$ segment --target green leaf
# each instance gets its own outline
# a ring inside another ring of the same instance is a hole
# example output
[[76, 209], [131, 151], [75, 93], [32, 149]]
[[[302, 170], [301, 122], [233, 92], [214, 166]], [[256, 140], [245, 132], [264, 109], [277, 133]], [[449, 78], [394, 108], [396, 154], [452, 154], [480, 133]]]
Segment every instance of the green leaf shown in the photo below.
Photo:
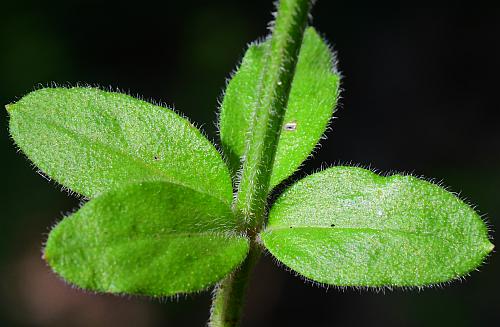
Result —
[[261, 235], [263, 243], [278, 260], [307, 278], [322, 283], [345, 286], [419, 286], [442, 282], [464, 275], [482, 263], [485, 257], [493, 248], [488, 238], [487, 228], [477, 213], [453, 194], [436, 185], [411, 176], [393, 175], [385, 178], [368, 170], [352, 167], [334, 167], [307, 177], [286, 190], [271, 209], [267, 228]]
[[[306, 30], [298, 61], [276, 154], [270, 186], [273, 187], [292, 174], [310, 154], [323, 134], [332, 115], [338, 97], [340, 77], [335, 68], [333, 56], [329, 48], [314, 29], [311, 27]], [[245, 150], [245, 137], [251, 123], [253, 108], [256, 102], [255, 95], [259, 87], [259, 79], [265, 64], [263, 59], [266, 47], [270, 41], [259, 44], [252, 44], [247, 51], [238, 70], [228, 85], [225, 94], [221, 107], [220, 120], [220, 135], [225, 154], [228, 158], [234, 173], [240, 167], [240, 160]]]
[[19, 147], [43, 172], [61, 184], [76, 192], [91, 198], [103, 192], [127, 183], [146, 181], [167, 181], [190, 187], [198, 191], [211, 194], [228, 203], [232, 201], [232, 188], [228, 169], [215, 148], [192, 124], [169, 109], [151, 104], [126, 95], [92, 88], [48, 88], [32, 92], [24, 97], [18, 102], [7, 107], [10, 115], [10, 132]]
[[160, 182], [145, 182], [140, 184], [131, 184], [103, 194], [87, 203], [76, 213], [64, 219], [51, 231], [45, 248], [44, 257], [53, 269], [67, 281], [85, 289], [102, 292], [165, 296], [202, 290], [220, 280], [242, 262], [249, 250], [248, 239], [236, 234], [237, 222], [228, 205], [210, 196], [175, 184]]

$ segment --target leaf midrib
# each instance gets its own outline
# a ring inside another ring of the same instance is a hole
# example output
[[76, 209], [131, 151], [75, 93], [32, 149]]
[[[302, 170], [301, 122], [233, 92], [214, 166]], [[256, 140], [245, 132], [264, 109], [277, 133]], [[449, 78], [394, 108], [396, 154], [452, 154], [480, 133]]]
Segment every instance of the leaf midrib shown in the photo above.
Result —
[[[174, 232], [170, 233], [164, 233], [153, 235], [147, 233], [135, 235], [133, 238], [119, 237], [121, 238], [114, 238], [111, 243], [96, 242], [73, 244], [68, 245], [65, 241], [64, 250], [71, 250], [79, 248], [94, 249], [116, 247], [121, 247], [125, 243], [133, 243], [146, 240], [146, 241], [157, 242], [163, 241], [166, 239], [191, 238], [202, 238], [208, 236], [219, 238], [221, 240], [247, 240], [244, 236], [236, 235], [226, 232], [207, 232], [182, 232], [178, 233]], [[96, 237], [92, 239], [98, 238]]]
[[335, 230], [347, 231], [366, 232], [381, 233], [386, 232], [390, 232], [394, 233], [429, 237], [434, 236], [444, 238], [443, 236], [432, 232], [427, 232], [407, 231], [398, 229], [390, 228], [383, 229], [377, 228], [361, 227], [363, 228], [353, 227], [341, 227], [333, 226], [335, 227], [327, 226], [298, 226], [289, 225], [285, 226], [281, 226], [271, 227], [266, 228], [265, 232], [280, 231], [289, 230], [306, 229], [326, 229], [334, 231]]

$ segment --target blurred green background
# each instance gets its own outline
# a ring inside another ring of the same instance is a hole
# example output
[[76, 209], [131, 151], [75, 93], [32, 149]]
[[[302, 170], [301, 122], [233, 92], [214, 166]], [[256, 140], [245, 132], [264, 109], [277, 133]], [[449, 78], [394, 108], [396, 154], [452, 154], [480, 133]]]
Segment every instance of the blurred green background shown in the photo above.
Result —
[[[441, 181], [476, 206], [487, 218], [493, 230], [498, 230], [500, 215], [500, 108], [498, 99], [500, 7], [462, 1], [419, 3], [340, 1], [319, 0], [315, 7], [313, 23], [332, 43], [338, 52], [339, 66], [344, 75], [342, 100], [330, 133], [315, 156], [296, 177], [312, 172], [322, 164], [351, 163], [374, 167], [383, 171], [405, 171]], [[191, 1], [154, 3], [146, 0], [134, 4], [112, 1], [26, 1], [0, 3], [0, 104], [12, 103], [28, 92], [45, 85], [74, 85], [81, 83], [116, 88], [170, 105], [201, 124], [210, 137], [217, 142], [215, 125], [216, 109], [227, 78], [244, 52], [246, 44], [265, 35], [273, 6], [272, 1]], [[2, 168], [0, 250], [0, 325], [11, 326], [202, 326], [208, 318], [210, 292], [160, 301], [156, 300], [89, 294], [71, 288], [53, 275], [40, 258], [42, 245], [51, 226], [78, 205], [78, 201], [43, 179], [15, 147], [8, 134], [8, 116], [4, 110], [0, 115], [0, 164]], [[243, 326], [500, 326], [500, 259], [494, 253], [481, 268], [462, 281], [422, 291], [388, 291], [384, 294], [371, 291], [323, 289], [310, 285], [275, 265], [269, 255], [258, 265], [250, 289]]]

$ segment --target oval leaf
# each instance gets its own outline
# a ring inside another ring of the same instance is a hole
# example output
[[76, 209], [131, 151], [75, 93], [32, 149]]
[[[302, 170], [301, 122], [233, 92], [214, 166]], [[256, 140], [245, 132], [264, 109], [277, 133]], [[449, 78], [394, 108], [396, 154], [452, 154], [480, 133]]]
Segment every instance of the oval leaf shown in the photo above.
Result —
[[232, 188], [228, 169], [215, 148], [192, 124], [169, 109], [151, 104], [126, 95], [92, 88], [48, 88], [32, 92], [16, 103], [8, 106], [10, 117], [10, 132], [19, 147], [43, 172], [61, 184], [76, 192], [89, 197], [94, 197], [100, 193], [124, 184], [149, 180], [163, 180], [187, 186], [199, 191], [211, 194], [228, 203], [232, 200]]
[[334, 167], [307, 177], [289, 188], [277, 201], [271, 209], [267, 228], [261, 235], [262, 240], [271, 253], [280, 261], [303, 276], [321, 283], [344, 286], [419, 286], [443, 282], [463, 275], [480, 265], [485, 257], [494, 248], [488, 238], [487, 228], [477, 213], [454, 195], [438, 186], [411, 176], [396, 175], [383, 177], [364, 169], [352, 167]]
[[[340, 77], [334, 65], [334, 58], [328, 46], [311, 26], [306, 30], [295, 73], [290, 94], [283, 127], [279, 141], [270, 185], [273, 187], [292, 174], [310, 154], [323, 134], [331, 117], [338, 98]], [[240, 159], [243, 155], [245, 150], [245, 137], [251, 125], [251, 119], [261, 73], [264, 66], [264, 55], [266, 43], [251, 45], [247, 51], [238, 70], [228, 84], [221, 107], [219, 127], [221, 140], [225, 153], [229, 160], [234, 174], [240, 166]]]
[[128, 185], [104, 194], [88, 202], [76, 213], [64, 219], [51, 231], [43, 255], [51, 267], [67, 281], [85, 289], [102, 292], [164, 296], [202, 290], [218, 281], [234, 269], [245, 257], [248, 251], [248, 242], [246, 238], [234, 234], [236, 219], [227, 205], [212, 197], [175, 184], [158, 182], [145, 183]]

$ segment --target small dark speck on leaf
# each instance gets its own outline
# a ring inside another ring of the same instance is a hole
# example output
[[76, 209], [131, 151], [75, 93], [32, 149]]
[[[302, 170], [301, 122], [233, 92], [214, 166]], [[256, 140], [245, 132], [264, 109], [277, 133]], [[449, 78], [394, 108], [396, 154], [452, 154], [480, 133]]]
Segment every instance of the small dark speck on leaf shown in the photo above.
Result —
[[291, 225], [290, 228], [293, 228]]
[[158, 156], [154, 156], [154, 160], [158, 161], [159, 159], [159, 157]]
[[331, 224], [330, 227], [335, 227], [335, 224]]
[[284, 125], [284, 130], [287, 131], [295, 131], [297, 127], [297, 123], [294, 121], [290, 122], [289, 122]]

